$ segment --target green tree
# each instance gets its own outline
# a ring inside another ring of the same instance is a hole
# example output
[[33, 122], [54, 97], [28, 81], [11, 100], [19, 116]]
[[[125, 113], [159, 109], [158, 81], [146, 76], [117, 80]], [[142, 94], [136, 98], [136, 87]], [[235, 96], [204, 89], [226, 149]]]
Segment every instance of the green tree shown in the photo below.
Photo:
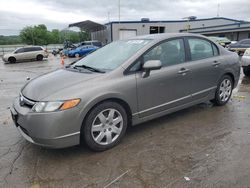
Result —
[[21, 30], [20, 35], [20, 37], [22, 41], [23, 42], [27, 44], [33, 44], [33, 45], [35, 44], [34, 35], [34, 28], [30, 26], [29, 26], [25, 27], [25, 28]]
[[72, 42], [73, 43], [78, 43], [82, 41], [89, 40], [90, 40], [90, 35], [88, 32], [82, 31], [78, 32], [69, 30], [64, 30], [60, 31], [57, 29], [53, 29], [52, 31], [48, 31], [46, 26], [43, 24], [39, 24], [41, 25], [33, 26], [28, 26], [22, 29], [20, 33], [20, 38], [23, 43], [30, 45], [42, 45], [55, 44], [62, 43], [66, 40], [68, 40]]
[[46, 45], [50, 43], [49, 38], [49, 32], [44, 24], [40, 24], [42, 25], [34, 26], [35, 27], [29, 26], [25, 27], [20, 33], [20, 37], [22, 41], [23, 42], [30, 45], [30, 44], [35, 45]]
[[20, 37], [15, 35], [11, 36], [4, 36], [0, 35], [0, 45], [6, 45], [17, 44], [21, 44], [21, 40]]

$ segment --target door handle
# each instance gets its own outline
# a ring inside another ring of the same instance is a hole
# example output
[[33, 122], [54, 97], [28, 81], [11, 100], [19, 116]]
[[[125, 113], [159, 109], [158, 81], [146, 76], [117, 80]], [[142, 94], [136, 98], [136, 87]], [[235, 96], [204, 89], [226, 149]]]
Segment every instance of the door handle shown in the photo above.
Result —
[[216, 67], [221, 63], [215, 60], [212, 65]]
[[181, 68], [178, 72], [178, 74], [184, 75], [191, 70], [185, 68]]

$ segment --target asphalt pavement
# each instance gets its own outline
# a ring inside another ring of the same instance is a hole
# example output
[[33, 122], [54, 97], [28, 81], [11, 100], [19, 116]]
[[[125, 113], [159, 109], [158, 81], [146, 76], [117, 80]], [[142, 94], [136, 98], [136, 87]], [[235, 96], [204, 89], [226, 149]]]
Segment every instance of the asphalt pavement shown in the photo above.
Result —
[[[196, 187], [211, 188], [209, 187], [242, 188], [250, 187], [250, 79], [242, 75], [238, 86], [228, 104], [221, 107], [214, 106], [209, 102], [201, 104], [195, 106], [134, 127], [130, 128], [122, 142], [113, 149], [103, 152], [93, 152], [83, 146], [78, 146], [62, 149], [47, 149], [31, 144], [24, 140], [14, 126], [9, 111], [12, 101], [18, 95], [21, 88], [29, 79], [61, 67], [60, 58], [51, 56], [48, 60], [11, 64], [3, 64], [0, 59], [0, 187], [13, 187], [22, 188], [31, 187], [35, 188], [44, 187], [99, 187], [139, 188], [144, 187], [175, 187], [179, 188], [188, 187], [192, 188]], [[65, 59], [66, 64], [75, 59]]]

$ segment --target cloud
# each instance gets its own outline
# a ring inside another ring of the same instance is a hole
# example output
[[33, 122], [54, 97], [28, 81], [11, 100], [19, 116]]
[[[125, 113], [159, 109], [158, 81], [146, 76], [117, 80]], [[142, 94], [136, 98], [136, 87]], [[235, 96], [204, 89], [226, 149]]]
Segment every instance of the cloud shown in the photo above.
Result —
[[[49, 30], [54, 28], [61, 29], [66, 28], [68, 24], [89, 19], [100, 23], [104, 23], [108, 22], [108, 12], [112, 21], [118, 20], [118, 0], [93, 0], [89, 1], [83, 0], [53, 0], [55, 1], [47, 0], [27, 0], [23, 1], [19, 0], [8, 0], [1, 2], [0, 11], [0, 34], [8, 35], [9, 34], [18, 34], [22, 28], [28, 25], [46, 24]], [[120, 0], [121, 10], [121, 20], [139, 20], [142, 18], [150, 18], [150, 20], [179, 20], [185, 17], [193, 15], [199, 18], [215, 17], [217, 13], [218, 2], [220, 5], [219, 12], [220, 16], [243, 20], [247, 20], [250, 16], [249, 8], [250, 4], [249, 0], [240, 0], [240, 4], [238, 0], [212, 0], [208, 1], [200, 0], [159, 0], [155, 1], [147, 0], [135, 0], [137, 1]]]

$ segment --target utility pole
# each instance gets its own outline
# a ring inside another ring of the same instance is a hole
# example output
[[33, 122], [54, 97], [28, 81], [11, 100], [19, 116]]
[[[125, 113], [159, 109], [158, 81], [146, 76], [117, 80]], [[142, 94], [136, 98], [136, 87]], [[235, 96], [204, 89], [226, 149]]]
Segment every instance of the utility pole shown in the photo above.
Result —
[[108, 24], [110, 21], [110, 12], [108, 10]]
[[217, 8], [217, 17], [219, 17], [220, 4], [221, 3], [218, 3]]
[[120, 24], [120, 0], [118, 0], [118, 18]]

